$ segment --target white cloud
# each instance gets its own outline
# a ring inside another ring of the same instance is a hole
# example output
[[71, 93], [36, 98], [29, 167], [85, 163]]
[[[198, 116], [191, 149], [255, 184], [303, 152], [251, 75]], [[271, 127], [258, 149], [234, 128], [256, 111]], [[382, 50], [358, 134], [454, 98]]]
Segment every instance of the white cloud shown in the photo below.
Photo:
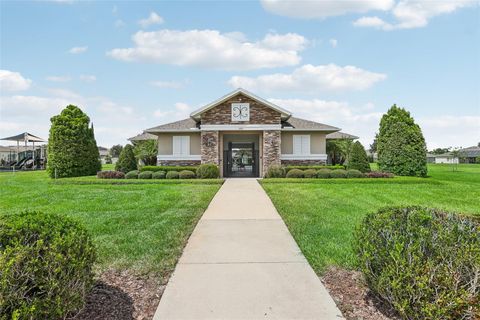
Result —
[[68, 76], [50, 76], [46, 77], [46, 80], [54, 82], [67, 82], [71, 80], [72, 79]]
[[78, 54], [86, 52], [88, 50], [88, 46], [83, 46], [81, 47], [72, 47], [69, 51], [69, 53], [74, 54]]
[[149, 83], [151, 84], [150, 85], [160, 88], [177, 89], [183, 88], [185, 84], [183, 82], [175, 81], [153, 81]]
[[23, 77], [19, 72], [15, 72], [7, 70], [0, 70], [0, 91], [21, 91], [29, 89], [32, 82], [31, 80]]
[[390, 9], [394, 5], [395, 1], [393, 0], [348, 0], [334, 1], [330, 0], [314, 1], [275, 0], [261, 0], [261, 3], [264, 9], [270, 12], [278, 15], [296, 18], [325, 18], [331, 16], [337, 16], [349, 13], [364, 13], [373, 10], [378, 10], [385, 11]]
[[234, 88], [240, 87], [257, 91], [270, 92], [276, 91], [279, 92], [283, 91], [308, 92], [331, 91], [363, 90], [370, 87], [377, 82], [386, 79], [386, 75], [369, 71], [353, 66], [338, 66], [334, 64], [322, 65], [316, 66], [308, 64], [295, 69], [292, 73], [288, 74], [279, 73], [259, 76], [255, 78], [240, 76], [234, 76], [227, 82]]
[[187, 118], [193, 109], [192, 107], [185, 103], [180, 102], [176, 102], [174, 106], [174, 110], [170, 109], [166, 111], [162, 109], [158, 109], [154, 111], [153, 115], [157, 118], [161, 118], [166, 121], [166, 120], [171, 121], [175, 121], [180, 119]]
[[142, 28], [146, 28], [152, 25], [158, 24], [162, 24], [164, 21], [164, 19], [156, 13], [155, 12], [151, 12], [148, 18], [142, 19], [139, 22]]
[[298, 53], [304, 49], [308, 42], [303, 36], [293, 33], [283, 34], [267, 34], [262, 40], [254, 42], [247, 41], [242, 33], [222, 33], [216, 30], [192, 30], [182, 31], [165, 29], [153, 32], [140, 31], [133, 35], [132, 39], [136, 47], [131, 48], [119, 48], [108, 51], [107, 55], [122, 61], [132, 61], [149, 62], [182, 66], [191, 66], [208, 67], [227, 70], [248, 70], [262, 68], [268, 68], [297, 65], [301, 59]]
[[440, 147], [467, 147], [475, 145], [480, 141], [480, 116], [466, 115], [440, 115], [438, 116], [419, 118], [418, 122], [421, 127], [429, 149]]
[[333, 38], [329, 40], [330, 45], [334, 48], [336, 48], [338, 44], [338, 40], [337, 39], [333, 39]]
[[422, 27], [426, 26], [431, 18], [439, 15], [451, 13], [461, 8], [472, 6], [478, 3], [474, 0], [445, 0], [441, 1], [421, 0], [401, 0], [392, 8], [391, 13], [395, 19], [395, 23], [389, 23], [376, 16], [365, 16], [358, 19], [353, 24], [358, 27], [373, 27], [387, 31], [399, 29], [409, 29]]
[[80, 80], [86, 82], [95, 82], [96, 80], [96, 76], [94, 75], [80, 75]]

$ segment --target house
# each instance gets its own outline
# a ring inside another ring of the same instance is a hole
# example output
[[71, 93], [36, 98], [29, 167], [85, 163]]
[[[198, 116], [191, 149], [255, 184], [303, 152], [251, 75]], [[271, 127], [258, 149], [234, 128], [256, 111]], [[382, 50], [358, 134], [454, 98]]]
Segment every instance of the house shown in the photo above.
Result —
[[105, 147], [99, 146], [98, 145], [99, 156], [102, 164], [104, 164], [111, 161], [107, 158], [111, 157], [109, 155], [109, 149]]
[[444, 164], [457, 164], [459, 163], [459, 159], [450, 153], [446, 153], [442, 154], [427, 154], [427, 163]]
[[478, 159], [480, 159], [480, 142], [479, 145], [466, 148], [459, 150], [460, 155], [460, 159], [462, 163], [478, 163]]
[[[291, 112], [257, 96], [243, 89], [238, 89], [191, 113], [189, 118], [147, 129], [143, 132], [155, 136], [158, 140], [158, 148], [157, 165], [179, 165], [184, 166], [197, 165], [201, 163], [212, 163], [220, 166], [222, 177], [261, 177], [271, 165], [300, 165], [327, 164], [326, 141], [329, 134], [333, 140], [348, 137], [353, 139], [357, 137], [339, 132], [340, 128], [304, 119], [294, 117]], [[146, 139], [151, 136], [146, 135], [141, 137]]]

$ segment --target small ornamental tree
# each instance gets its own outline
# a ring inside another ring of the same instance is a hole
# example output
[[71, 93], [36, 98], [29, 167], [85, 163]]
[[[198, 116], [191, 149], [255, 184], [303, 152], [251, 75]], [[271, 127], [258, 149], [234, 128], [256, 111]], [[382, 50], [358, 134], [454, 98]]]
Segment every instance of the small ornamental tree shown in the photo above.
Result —
[[369, 172], [371, 171], [366, 152], [362, 144], [358, 141], [356, 141], [353, 145], [351, 150], [350, 155], [348, 162], [348, 169], [355, 169], [361, 171], [362, 173]]
[[111, 157], [116, 158], [118, 158], [119, 157], [121, 152], [123, 148], [123, 146], [119, 144], [117, 145], [113, 145], [110, 149], [110, 153]]
[[116, 171], [120, 171], [126, 173], [137, 169], [137, 161], [134, 154], [134, 149], [132, 145], [128, 144], [122, 149], [118, 160], [116, 163], [115, 169]]
[[420, 127], [414, 121], [409, 112], [402, 108], [393, 105], [381, 119], [377, 145], [379, 170], [389, 172], [403, 176], [418, 176], [423, 177], [427, 175], [426, 146], [424, 138]]
[[140, 160], [146, 165], [156, 165], [157, 161], [158, 148], [157, 145], [157, 140], [145, 140], [143, 141], [139, 141], [134, 143], [134, 151], [135, 157], [139, 160]]
[[94, 175], [101, 169], [101, 163], [99, 157], [99, 153], [94, 134], [93, 124], [90, 127], [90, 119], [81, 109], [73, 105], [69, 105], [58, 115], [51, 118], [51, 127], [49, 132], [48, 153], [49, 157], [47, 167], [47, 171], [50, 177], [70, 177]]

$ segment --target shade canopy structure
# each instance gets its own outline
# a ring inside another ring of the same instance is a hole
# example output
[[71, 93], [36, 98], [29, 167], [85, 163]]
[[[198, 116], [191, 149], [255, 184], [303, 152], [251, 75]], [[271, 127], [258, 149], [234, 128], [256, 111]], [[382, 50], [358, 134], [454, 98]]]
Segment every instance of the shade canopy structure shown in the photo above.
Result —
[[23, 142], [46, 142], [46, 140], [34, 135], [27, 132], [25, 132], [14, 136], [2, 138], [0, 140], [12, 141]]

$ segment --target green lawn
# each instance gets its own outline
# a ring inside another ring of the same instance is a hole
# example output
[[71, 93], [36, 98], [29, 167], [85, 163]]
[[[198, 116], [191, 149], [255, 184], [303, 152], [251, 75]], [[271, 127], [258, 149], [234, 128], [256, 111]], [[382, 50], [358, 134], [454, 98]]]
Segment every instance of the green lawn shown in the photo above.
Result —
[[128, 268], [143, 273], [153, 272], [161, 275], [168, 274], [174, 267], [188, 238], [196, 223], [221, 185], [221, 180], [197, 181], [193, 184], [177, 180], [177, 183], [163, 180], [151, 181], [147, 184], [137, 184], [143, 182], [138, 180], [119, 185], [111, 184], [102, 179], [102, 184], [91, 184], [99, 181], [94, 177], [89, 177], [70, 179], [60, 179], [56, 182], [47, 177], [46, 172], [34, 172], [0, 173], [0, 214], [19, 212], [26, 209], [63, 214], [78, 219], [90, 230], [98, 250], [98, 271], [108, 268]]
[[262, 184], [303, 252], [316, 272], [321, 274], [329, 264], [353, 269], [355, 265], [355, 257], [351, 249], [354, 228], [368, 212], [376, 211], [379, 207], [395, 205], [418, 205], [435, 207], [456, 212], [476, 215], [480, 215], [480, 165], [460, 165], [455, 173], [450, 165], [429, 165], [429, 178], [398, 177], [389, 179], [263, 179]]

